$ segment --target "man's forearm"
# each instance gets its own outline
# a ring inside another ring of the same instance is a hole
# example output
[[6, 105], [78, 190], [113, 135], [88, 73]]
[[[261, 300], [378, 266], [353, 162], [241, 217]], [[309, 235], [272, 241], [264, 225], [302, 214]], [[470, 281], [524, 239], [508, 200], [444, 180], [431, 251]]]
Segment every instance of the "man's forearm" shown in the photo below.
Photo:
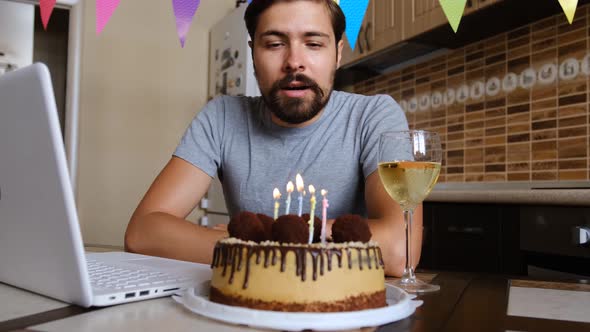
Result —
[[218, 240], [227, 236], [227, 232], [219, 230], [211, 229], [193, 224], [186, 220], [165, 213], [155, 212], [139, 217], [134, 217], [129, 226], [125, 235], [125, 247], [127, 251], [143, 254], [196, 262], [203, 263], [210, 263], [212, 258], [213, 250], [215, 244]]
[[[382, 252], [385, 265], [385, 274], [391, 276], [402, 276], [405, 266], [405, 253], [406, 249], [405, 244], [405, 228], [403, 220], [375, 219], [368, 220], [372, 235], [372, 240], [379, 243]], [[415, 268], [419, 261], [421, 253], [422, 237], [423, 228], [422, 225], [422, 216], [421, 209], [417, 209], [414, 215], [414, 220], [411, 231], [412, 241], [412, 245], [411, 252], [413, 265]]]

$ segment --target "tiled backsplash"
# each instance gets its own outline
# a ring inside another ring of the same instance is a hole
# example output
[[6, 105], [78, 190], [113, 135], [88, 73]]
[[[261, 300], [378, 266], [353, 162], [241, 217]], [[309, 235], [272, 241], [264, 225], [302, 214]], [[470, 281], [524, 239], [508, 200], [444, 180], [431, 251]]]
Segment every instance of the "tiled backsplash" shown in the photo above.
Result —
[[388, 94], [394, 97], [405, 111], [411, 128], [437, 131], [442, 136], [445, 153], [439, 182], [502, 182], [525, 181], [582, 181], [590, 179], [590, 145], [588, 100], [590, 71], [589, 35], [590, 6], [578, 7], [574, 21], [570, 26], [563, 13], [452, 51], [445, 55], [355, 84], [354, 92], [365, 94]]

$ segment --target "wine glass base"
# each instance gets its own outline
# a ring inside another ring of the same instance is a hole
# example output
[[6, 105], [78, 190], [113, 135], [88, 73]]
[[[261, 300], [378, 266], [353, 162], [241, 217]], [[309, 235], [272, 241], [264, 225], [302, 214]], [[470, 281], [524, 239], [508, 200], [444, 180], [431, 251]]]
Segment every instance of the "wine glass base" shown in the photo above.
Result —
[[439, 285], [429, 284], [420, 280], [416, 279], [408, 279], [402, 278], [402, 279], [394, 281], [392, 284], [397, 287], [398, 287], [409, 293], [419, 294], [433, 292], [441, 290]]

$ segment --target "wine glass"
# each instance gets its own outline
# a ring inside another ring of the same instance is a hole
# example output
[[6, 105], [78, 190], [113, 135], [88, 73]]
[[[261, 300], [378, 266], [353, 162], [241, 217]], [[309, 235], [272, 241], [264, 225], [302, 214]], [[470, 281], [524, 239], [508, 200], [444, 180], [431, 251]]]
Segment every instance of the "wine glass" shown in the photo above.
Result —
[[426, 283], [417, 279], [412, 265], [411, 244], [411, 234], [413, 213], [415, 208], [428, 196], [438, 178], [441, 166], [442, 152], [440, 138], [437, 133], [419, 130], [387, 132], [381, 134], [379, 142], [379, 164], [378, 169], [381, 180], [387, 192], [402, 208], [405, 226], [406, 261], [403, 275], [401, 279], [395, 282], [395, 285], [411, 293], [425, 293], [439, 290], [440, 286]]

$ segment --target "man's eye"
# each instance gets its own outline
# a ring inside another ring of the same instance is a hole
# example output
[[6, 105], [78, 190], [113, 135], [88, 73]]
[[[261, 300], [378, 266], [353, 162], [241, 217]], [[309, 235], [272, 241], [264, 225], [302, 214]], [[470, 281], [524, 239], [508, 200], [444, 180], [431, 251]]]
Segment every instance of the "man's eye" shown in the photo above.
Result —
[[315, 49], [320, 48], [323, 46], [321, 43], [308, 43], [308, 45], [307, 43], [308, 47]]
[[283, 44], [284, 43], [276, 42], [272, 42], [274, 43], [269, 43], [267, 44], [267, 48], [278, 48], [282, 46]]

